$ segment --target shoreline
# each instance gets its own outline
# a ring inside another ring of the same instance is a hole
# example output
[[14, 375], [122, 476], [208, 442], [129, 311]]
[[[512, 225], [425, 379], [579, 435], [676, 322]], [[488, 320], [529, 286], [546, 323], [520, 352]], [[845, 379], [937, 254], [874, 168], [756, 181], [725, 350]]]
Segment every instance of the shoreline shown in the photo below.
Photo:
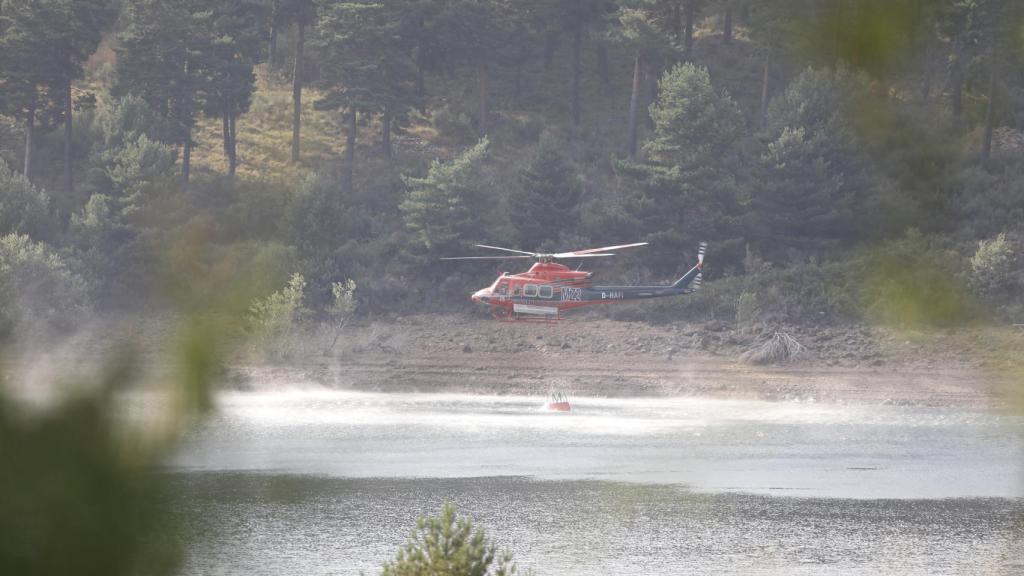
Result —
[[582, 319], [549, 324], [507, 323], [453, 316], [424, 315], [346, 328], [332, 353], [323, 353], [329, 338], [309, 338], [293, 345], [293, 352], [277, 362], [265, 363], [238, 358], [228, 363], [227, 388], [254, 391], [269, 386], [311, 386], [353, 391], [545, 395], [554, 389], [575, 396], [620, 397], [667, 397], [671, 396], [886, 405], [998, 408], [1007, 404], [1008, 393], [1020, 385], [1002, 373], [987, 370], [976, 351], [965, 347], [959, 334], [934, 333], [925, 338], [861, 326], [820, 328], [786, 327], [808, 350], [797, 360], [775, 366], [757, 366], [739, 362], [739, 355], [771, 334], [760, 326], [736, 328], [722, 322], [663, 326], [598, 319]]
[[755, 368], [715, 359], [691, 359], [684, 364], [646, 360], [643, 367], [630, 368], [604, 363], [581, 369], [543, 364], [525, 368], [503, 356], [480, 355], [466, 359], [404, 358], [400, 360], [380, 358], [338, 363], [323, 362], [301, 366], [249, 364], [229, 366], [229, 389], [255, 391], [271, 387], [315, 387], [327, 389], [390, 393], [462, 393], [471, 394], [544, 396], [554, 389], [572, 396], [611, 397], [703, 397], [725, 399], [945, 407], [997, 407], [1002, 404], [986, 385], [979, 385], [980, 374], [972, 371], [949, 370], [927, 373], [896, 372], [873, 369]]
[[[258, 353], [252, 346], [237, 349], [225, 358], [218, 386], [229, 391], [317, 388], [375, 392], [457, 393], [544, 396], [555, 390], [574, 396], [617, 397], [697, 397], [871, 405], [937, 406], [1024, 410], [1024, 332], [1010, 327], [981, 327], [913, 332], [861, 325], [816, 327], [756, 324], [739, 327], [722, 321], [657, 325], [583, 316], [556, 323], [507, 323], [465, 315], [421, 315], [345, 326], [332, 349], [335, 333], [322, 328], [311, 330]], [[87, 382], [99, 378], [108, 362], [128, 344], [138, 351], [146, 380], [159, 383], [176, 368], [167, 353], [176, 333], [174, 317], [109, 317], [53, 346], [37, 345], [7, 351], [3, 381], [13, 392], [54, 393], [74, 373]], [[747, 364], [738, 359], [777, 332], [788, 332], [806, 348], [796, 360], [768, 366]]]

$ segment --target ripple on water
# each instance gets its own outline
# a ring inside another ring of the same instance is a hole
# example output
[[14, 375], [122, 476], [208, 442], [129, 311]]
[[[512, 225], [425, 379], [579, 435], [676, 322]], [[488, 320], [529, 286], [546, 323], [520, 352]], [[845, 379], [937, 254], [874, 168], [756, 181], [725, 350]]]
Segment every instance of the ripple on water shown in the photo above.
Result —
[[520, 478], [437, 479], [341, 479], [237, 473], [174, 474], [174, 502], [190, 533], [203, 535], [192, 543], [184, 574], [254, 574], [303, 575], [375, 573], [405, 539], [420, 514], [435, 513], [446, 499], [454, 502], [515, 555], [520, 564], [544, 574], [872, 574], [1013, 574], [1020, 566], [1024, 501], [1000, 499], [877, 500], [796, 498], [733, 494], [699, 494], [679, 487], [597, 482], [532, 481]]

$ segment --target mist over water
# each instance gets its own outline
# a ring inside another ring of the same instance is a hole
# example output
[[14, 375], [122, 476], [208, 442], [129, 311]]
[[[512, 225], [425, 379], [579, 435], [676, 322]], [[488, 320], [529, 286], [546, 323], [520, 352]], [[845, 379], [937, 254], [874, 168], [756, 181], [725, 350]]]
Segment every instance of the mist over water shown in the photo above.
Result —
[[1021, 497], [1021, 419], [982, 411], [929, 408], [869, 407], [699, 399], [574, 399], [572, 413], [560, 414], [541, 411], [541, 397], [293, 392], [273, 394], [230, 394], [220, 397], [221, 410], [204, 427], [188, 438], [172, 465], [194, 471], [250, 471], [342, 477], [453, 478], [500, 476], [679, 484], [694, 490], [859, 498]]
[[1021, 570], [1019, 519], [1023, 514], [1021, 418], [977, 410], [854, 406], [697, 399], [574, 399], [571, 414], [544, 413], [539, 397], [293, 391], [274, 393], [230, 393], [219, 396], [220, 411], [189, 436], [169, 465], [176, 485], [176, 505], [199, 538], [192, 546], [185, 574], [352, 574], [376, 572], [406, 538], [419, 515], [436, 513], [445, 500], [453, 501], [526, 565], [543, 574], [654, 574], [673, 573], [854, 574], [1014, 573]]

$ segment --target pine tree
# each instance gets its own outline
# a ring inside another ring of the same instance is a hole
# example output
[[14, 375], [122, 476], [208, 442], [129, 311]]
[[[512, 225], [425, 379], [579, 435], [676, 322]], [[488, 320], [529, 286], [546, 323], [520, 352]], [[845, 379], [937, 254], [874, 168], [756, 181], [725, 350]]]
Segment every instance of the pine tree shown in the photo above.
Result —
[[198, 113], [203, 110], [210, 95], [210, 62], [216, 37], [214, 14], [203, 0], [136, 0], [125, 7], [125, 23], [117, 50], [118, 62], [114, 95], [133, 94], [142, 98], [177, 126], [175, 141], [183, 147], [181, 173], [183, 188], [187, 189], [191, 171], [192, 133]]
[[654, 162], [669, 166], [676, 166], [686, 170], [711, 165], [727, 154], [743, 131], [743, 116], [729, 94], [715, 90], [706, 69], [688, 63], [677, 66], [665, 74], [659, 83], [659, 100], [650, 106], [650, 113], [655, 125], [655, 136], [644, 146], [644, 150]]
[[776, 262], [784, 261], [792, 255], [815, 254], [822, 249], [856, 237], [857, 213], [865, 211], [865, 199], [877, 185], [860, 150], [864, 148], [848, 118], [853, 106], [867, 91], [867, 79], [842, 69], [836, 71], [808, 69], [795, 79], [783, 94], [773, 102], [769, 112], [767, 132], [770, 140], [758, 163], [757, 174], [759, 185], [753, 195], [748, 216], [748, 232], [764, 256]]
[[630, 158], [635, 158], [638, 149], [640, 117], [646, 104], [643, 100], [643, 76], [654, 70], [659, 69], [676, 54], [667, 32], [658, 23], [657, 10], [659, 6], [656, 0], [635, 0], [624, 4], [618, 15], [619, 26], [615, 37], [618, 43], [628, 48], [633, 54], [633, 70], [631, 96], [629, 104], [627, 152]]
[[[274, 6], [277, 11], [272, 32], [275, 33], [278, 25], [294, 23], [296, 31], [292, 79], [292, 91], [293, 109], [292, 132], [291, 160], [294, 164], [299, 162], [301, 157], [301, 125], [302, 97], [305, 80], [306, 64], [307, 30], [317, 20], [316, 6], [313, 0], [276, 0]], [[274, 40], [276, 48], [276, 36], [271, 35]]]
[[261, 60], [263, 40], [266, 34], [265, 25], [269, 8], [262, 0], [217, 0], [213, 5], [213, 19], [212, 24], [214, 35], [208, 55], [202, 60], [206, 70], [208, 95], [204, 103], [204, 111], [207, 115], [222, 118], [224, 151], [228, 164], [228, 175], [233, 177], [237, 166], [237, 144], [236, 123], [238, 116], [249, 109], [255, 87], [255, 64]]
[[754, 2], [750, 4], [750, 36], [759, 44], [763, 59], [761, 79], [760, 104], [757, 115], [759, 127], [765, 123], [772, 92], [772, 74], [775, 67], [774, 61], [783, 53], [789, 40], [794, 37], [796, 22], [801, 11], [800, 0], [778, 0], [774, 2]]
[[445, 504], [439, 517], [421, 517], [417, 523], [417, 529], [393, 560], [384, 565], [381, 576], [424, 576], [434, 574], [444, 574], [454, 576], [514, 576], [519, 573], [510, 553], [499, 553], [480, 528], [475, 530], [471, 521], [465, 518], [459, 518], [453, 505]]
[[27, 178], [12, 171], [2, 159], [0, 159], [0, 237], [13, 233], [25, 234], [38, 241], [48, 240], [52, 229], [49, 212], [50, 200], [46, 192], [32, 185]]
[[741, 112], [728, 94], [713, 87], [707, 70], [688, 63], [678, 65], [664, 75], [659, 84], [659, 100], [650, 106], [650, 114], [655, 124], [653, 137], [644, 147], [646, 162], [619, 162], [616, 167], [623, 187], [622, 193], [627, 212], [640, 228], [630, 232], [652, 243], [652, 248], [645, 256], [656, 269], [678, 261], [678, 255], [684, 253], [703, 239], [722, 241], [735, 238], [734, 219], [738, 216], [746, 185], [745, 172], [738, 143], [742, 134], [743, 120]]
[[385, 4], [373, 2], [351, 2], [323, 5], [319, 22], [323, 53], [320, 79], [327, 92], [317, 104], [318, 109], [345, 109], [348, 134], [342, 186], [351, 189], [355, 164], [357, 113], [381, 113], [383, 122], [382, 141], [386, 155], [391, 156], [390, 136], [392, 119], [415, 104], [415, 64], [412, 58], [411, 24], [401, 2]]
[[577, 171], [563, 151], [566, 144], [548, 132], [544, 132], [528, 164], [519, 174], [520, 191], [510, 196], [511, 219], [519, 234], [519, 242], [521, 246], [537, 248], [547, 241], [555, 240], [562, 234], [574, 232], [578, 218], [578, 203], [581, 192], [581, 184]]
[[490, 84], [493, 68], [503, 63], [510, 44], [510, 37], [514, 30], [513, 8], [511, 4], [500, 0], [451, 0], [438, 16], [437, 32], [444, 41], [443, 49], [450, 67], [461, 66], [474, 72], [476, 79], [477, 103], [477, 131], [481, 137], [487, 134], [490, 111]]
[[481, 188], [480, 169], [488, 150], [489, 141], [485, 138], [449, 163], [433, 162], [426, 176], [422, 178], [408, 177], [404, 178], [408, 193], [400, 208], [407, 227], [415, 233], [419, 242], [431, 252], [454, 251], [463, 241], [480, 239], [483, 234], [485, 195]]
[[[13, 71], [10, 76], [5, 72], [4, 77], [9, 78], [17, 96], [13, 105], [23, 110], [30, 139], [38, 100], [38, 86], [48, 86], [52, 95], [63, 107], [62, 120], [65, 126], [63, 183], [66, 195], [70, 197], [74, 190], [72, 125], [74, 104], [72, 90], [73, 82], [82, 76], [84, 61], [94, 53], [100, 41], [102, 32], [112, 23], [116, 15], [110, 0], [5, 0], [3, 5], [4, 39], [0, 47], [12, 50], [2, 60], [16, 60], [3, 68]], [[26, 163], [31, 170], [31, 149], [26, 154]]]
[[24, 123], [26, 134], [23, 173], [26, 178], [31, 179], [38, 120], [44, 108], [59, 104], [51, 95], [55, 90], [58, 73], [52, 60], [39, 58], [45, 53], [47, 40], [45, 14], [31, 0], [1, 0], [0, 5], [0, 95], [0, 113], [19, 119]]
[[[570, 73], [569, 82], [570, 86], [568, 108], [572, 125], [577, 128], [582, 120], [582, 59], [583, 45], [592, 29], [602, 27], [604, 19], [610, 11], [606, 0], [541, 0], [540, 12], [549, 24], [548, 37], [554, 39], [564, 34], [570, 37]], [[550, 52], [554, 51], [549, 49], [546, 59], [550, 59]]]

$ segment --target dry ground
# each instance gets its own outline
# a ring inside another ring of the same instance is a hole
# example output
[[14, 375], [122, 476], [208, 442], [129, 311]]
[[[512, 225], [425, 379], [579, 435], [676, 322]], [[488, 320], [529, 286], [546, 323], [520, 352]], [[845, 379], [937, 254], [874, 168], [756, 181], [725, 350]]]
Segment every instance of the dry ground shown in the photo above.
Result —
[[[554, 388], [576, 395], [621, 396], [706, 396], [794, 401], [920, 405], [1001, 406], [1019, 385], [1011, 371], [999, 369], [999, 362], [1013, 362], [992, 350], [1023, 350], [1024, 337], [1007, 328], [949, 332], [899, 332], [868, 327], [810, 328], [754, 326], [740, 329], [721, 323], [661, 326], [596, 319], [571, 319], [556, 323], [505, 323], [458, 316], [419, 316], [346, 328], [335, 348], [328, 353], [329, 334], [298, 342], [274, 364], [238, 359], [229, 372], [229, 383], [240, 388], [311, 385], [370, 391], [455, 392], [510, 394], [543, 394]], [[785, 364], [767, 367], [753, 366], [737, 361], [739, 355], [778, 329], [786, 330], [808, 347], [805, 355]]]

